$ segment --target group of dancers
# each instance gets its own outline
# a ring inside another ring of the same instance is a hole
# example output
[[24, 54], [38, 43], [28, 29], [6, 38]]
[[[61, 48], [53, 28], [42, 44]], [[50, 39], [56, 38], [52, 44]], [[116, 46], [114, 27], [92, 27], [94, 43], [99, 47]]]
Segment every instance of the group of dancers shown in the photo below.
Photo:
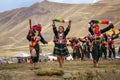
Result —
[[[88, 30], [90, 33], [82, 38], [78, 38], [74, 37], [74, 36], [70, 38], [66, 37], [68, 34], [70, 30], [72, 21], [70, 20], [66, 21], [68, 22], [68, 25], [66, 29], [65, 30], [63, 26], [59, 26], [57, 30], [57, 28], [55, 24], [57, 22], [62, 22], [62, 23], [66, 22], [65, 20], [53, 19], [52, 21], [52, 25], [54, 36], [53, 43], [54, 41], [54, 46], [53, 55], [56, 56], [57, 56], [57, 60], [59, 64], [60, 67], [63, 67], [64, 65], [64, 59], [69, 56], [69, 52], [67, 46], [71, 46], [73, 50], [73, 57], [75, 60], [78, 59], [84, 60], [85, 57], [90, 58], [92, 55], [94, 67], [98, 67], [98, 63], [100, 56], [101, 58], [104, 52], [104, 57], [106, 60], [109, 56], [109, 58], [115, 58], [115, 50], [114, 39], [118, 38], [120, 33], [115, 33], [114, 29], [114, 25], [111, 22], [102, 20], [103, 21], [93, 20], [92, 20], [89, 22], [90, 26], [88, 29]], [[31, 19], [30, 21], [29, 19], [30, 29], [28, 33], [27, 38], [29, 40], [30, 44], [29, 46], [31, 55], [31, 60], [34, 65], [34, 69], [35, 68], [35, 64], [39, 61], [39, 51], [40, 53], [39, 43], [37, 42], [41, 41], [44, 44], [48, 44], [48, 42], [42, 37], [41, 32], [41, 24], [33, 25], [32, 27], [31, 23]], [[99, 24], [107, 24], [108, 26], [103, 29], [100, 29]], [[113, 33], [112, 35], [105, 33], [110, 30], [112, 29]], [[107, 48], [109, 52], [109, 55], [107, 58]], [[68, 44], [67, 45], [68, 39], [70, 44]]]

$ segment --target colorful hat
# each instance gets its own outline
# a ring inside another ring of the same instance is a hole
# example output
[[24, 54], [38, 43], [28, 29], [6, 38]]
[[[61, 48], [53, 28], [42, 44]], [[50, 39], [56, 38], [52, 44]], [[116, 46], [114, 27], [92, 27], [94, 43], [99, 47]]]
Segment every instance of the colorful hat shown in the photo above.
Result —
[[32, 29], [39, 31], [41, 31], [41, 24], [36, 25], [32, 26]]

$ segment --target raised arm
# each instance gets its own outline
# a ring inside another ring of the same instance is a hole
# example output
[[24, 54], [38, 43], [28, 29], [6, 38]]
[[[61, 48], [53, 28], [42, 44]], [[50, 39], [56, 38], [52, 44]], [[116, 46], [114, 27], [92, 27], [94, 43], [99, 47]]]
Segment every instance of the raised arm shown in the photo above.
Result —
[[71, 26], [71, 21], [70, 19], [68, 26], [65, 31], [64, 33], [65, 37], [67, 37], [65, 36], [69, 33]]
[[53, 24], [52, 22], [53, 31], [56, 37], [57, 35], [58, 37], [58, 32], [56, 26], [55, 27], [55, 22], [56, 21], [52, 20]]
[[67, 28], [70, 29], [71, 27], [71, 20], [69, 20], [69, 23]]
[[108, 31], [112, 28], [114, 28], [114, 25], [112, 23], [107, 27], [105, 28], [100, 30], [101, 33], [104, 33]]
[[26, 37], [28, 41], [31, 41], [31, 37], [33, 34], [31, 30], [30, 29]]
[[31, 41], [32, 32], [31, 27], [32, 26], [31, 19], [29, 19], [29, 23], [30, 29], [26, 37], [28, 41]]

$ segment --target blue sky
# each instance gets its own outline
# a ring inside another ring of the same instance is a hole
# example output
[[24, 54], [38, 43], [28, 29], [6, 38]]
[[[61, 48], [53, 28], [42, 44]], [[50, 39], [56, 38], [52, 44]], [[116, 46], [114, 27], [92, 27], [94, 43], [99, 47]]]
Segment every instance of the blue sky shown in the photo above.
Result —
[[[37, 2], [40, 2], [44, 0], [0, 0], [0, 12], [2, 12], [14, 9], [18, 8], [31, 6], [33, 4]], [[50, 1], [56, 2], [67, 3], [71, 3], [69, 4], [74, 3], [78, 3], [76, 4], [81, 3], [93, 3], [95, 1], [99, 1], [97, 0], [47, 0]]]
[[37, 2], [43, 1], [41, 0], [0, 0], [0, 12], [1, 12], [14, 9], [23, 7], [27, 7]]

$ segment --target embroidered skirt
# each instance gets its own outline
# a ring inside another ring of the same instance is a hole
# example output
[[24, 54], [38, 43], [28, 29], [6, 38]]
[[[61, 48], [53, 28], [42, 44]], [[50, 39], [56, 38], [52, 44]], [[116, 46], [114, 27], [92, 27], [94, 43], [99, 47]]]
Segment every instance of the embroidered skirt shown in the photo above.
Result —
[[69, 52], [67, 46], [64, 44], [55, 44], [55, 45], [53, 53], [56, 57], [57, 56], [65, 57], [69, 56]]

